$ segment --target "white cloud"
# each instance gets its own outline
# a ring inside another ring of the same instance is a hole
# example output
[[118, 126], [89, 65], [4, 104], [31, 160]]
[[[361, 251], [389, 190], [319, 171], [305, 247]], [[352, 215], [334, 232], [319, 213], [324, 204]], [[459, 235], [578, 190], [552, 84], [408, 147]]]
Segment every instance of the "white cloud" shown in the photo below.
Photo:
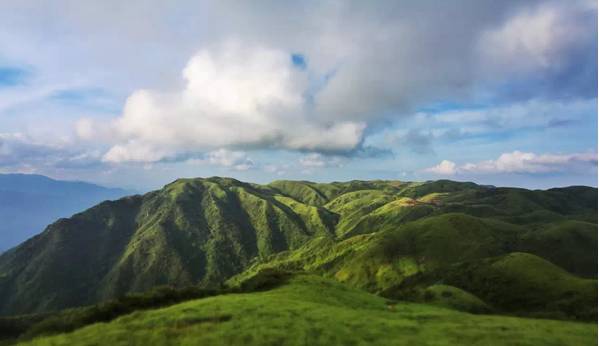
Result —
[[188, 159], [187, 162], [191, 164], [207, 164], [226, 167], [239, 171], [245, 171], [254, 168], [256, 165], [252, 159], [244, 152], [238, 151], [231, 151], [223, 148], [205, 154], [202, 158], [196, 158]]
[[236, 170], [247, 170], [255, 166], [254, 162], [243, 152], [235, 151], [231, 151], [224, 149], [219, 149], [219, 150], [211, 152], [207, 154], [207, 159], [209, 163], [223, 166], [227, 167], [231, 167]]
[[465, 172], [480, 173], [542, 173], [562, 171], [570, 169], [574, 164], [585, 163], [597, 165], [597, 153], [580, 153], [559, 155], [551, 154], [539, 154], [514, 151], [514, 152], [501, 154], [498, 159], [465, 164], [461, 167], [461, 171]]
[[329, 156], [318, 153], [312, 153], [305, 155], [299, 159], [299, 163], [302, 167], [311, 169], [312, 168], [335, 167], [342, 167], [344, 162], [344, 158], [337, 156]]
[[97, 150], [88, 150], [79, 147], [74, 143], [60, 139], [61, 138], [44, 141], [33, 138], [26, 134], [16, 132], [14, 133], [0, 133], [0, 169], [7, 172], [14, 172], [31, 173], [35, 172], [42, 173], [49, 170], [82, 169], [100, 166], [101, 151]]
[[[171, 158], [182, 152], [197, 152], [226, 147], [268, 147], [298, 150], [347, 151], [355, 148], [361, 143], [365, 124], [346, 121], [324, 122], [306, 110], [307, 105], [303, 94], [307, 87], [307, 75], [292, 65], [289, 53], [279, 50], [230, 42], [223, 45], [202, 50], [190, 60], [183, 72], [186, 85], [184, 89], [178, 92], [164, 93], [146, 90], [138, 90], [128, 98], [122, 116], [111, 123], [112, 133], [116, 134], [117, 142], [104, 156], [104, 160], [110, 162], [136, 161], [141, 162], [151, 162]], [[79, 125], [79, 134], [89, 138], [90, 129], [95, 127], [83, 120]]]
[[[330, 2], [299, 4], [247, 4], [223, 1], [211, 4], [210, 31], [198, 44], [203, 48], [190, 58], [183, 71], [184, 85], [180, 90], [162, 91], [138, 89], [129, 96], [123, 114], [105, 131], [112, 140], [112, 147], [103, 158], [110, 162], [136, 161], [150, 162], [169, 159], [183, 152], [204, 152], [221, 148], [271, 148], [321, 152], [347, 152], [360, 146], [363, 141], [366, 128], [402, 116], [415, 107], [439, 100], [468, 100], [479, 94], [494, 95], [494, 90], [478, 90], [486, 82], [507, 82], [504, 66], [550, 65], [556, 76], [563, 72], [593, 75], [589, 71], [569, 70], [570, 66], [587, 64], [588, 56], [567, 53], [582, 50], [594, 42], [592, 34], [578, 35], [594, 17], [585, 3], [577, 2], [565, 7], [553, 2], [543, 3], [482, 2], [463, 4], [438, 4], [433, 8], [425, 4], [402, 2], [374, 6], [360, 2]], [[290, 53], [304, 53], [309, 64], [306, 70], [295, 68], [290, 62]], [[557, 88], [585, 79], [574, 77], [542, 82]], [[156, 66], [156, 74], [172, 71], [173, 65], [167, 67]], [[80, 127], [79, 133], [89, 138], [89, 131]], [[203, 22], [183, 16], [186, 23]], [[226, 14], [228, 21], [211, 21]], [[166, 29], [165, 37], [176, 37]], [[297, 20], [287, 21], [291, 13]], [[544, 98], [541, 89], [536, 97]], [[467, 5], [470, 11], [459, 10]], [[498, 64], [504, 67], [489, 68]], [[161, 17], [151, 17], [155, 22]]]
[[[522, 87], [501, 104], [536, 98], [541, 105], [550, 98], [543, 88], [580, 89], [575, 97], [596, 97], [596, 29], [596, 3], [592, 1], [469, 1], [435, 2], [397, 1], [376, 3], [360, 1], [244, 2], [234, 1], [142, 1], [127, 2], [110, 0], [95, 3], [57, 0], [50, 6], [38, 6], [34, 0], [0, 2], [0, 44], [3, 48], [2, 62], [19, 62], [32, 69], [32, 80], [18, 89], [3, 89], [0, 94], [0, 108], [4, 129], [19, 131], [52, 126], [51, 131], [70, 132], [74, 117], [94, 117], [99, 121], [81, 120], [76, 126], [76, 132], [98, 150], [109, 149], [102, 158], [108, 162], [156, 162], [196, 156], [223, 148], [233, 151], [271, 148], [332, 153], [359, 150], [366, 136], [411, 112], [439, 101], [469, 104], [493, 104], [498, 94], [511, 89], [514, 79]], [[50, 113], [42, 101], [58, 90], [77, 86], [96, 87], [114, 92], [116, 108], [128, 94], [125, 110], [113, 123], [106, 114], [59, 108]], [[553, 104], [526, 111], [508, 109], [451, 116], [470, 116], [472, 126], [463, 132], [472, 133], [502, 126], [511, 128], [548, 125], [542, 113], [550, 110]], [[412, 143], [424, 143], [414, 151], [427, 152], [426, 142], [438, 138], [432, 130], [429, 135], [405, 139]], [[289, 54], [302, 53], [308, 63], [304, 71], [291, 66]], [[39, 103], [34, 116], [25, 105]], [[238, 43], [220, 44], [231, 37]], [[431, 125], [420, 126], [426, 135]], [[141, 15], [144, 21], [130, 20]]]
[[441, 175], [449, 175], [470, 173], [479, 174], [518, 173], [526, 173], [533, 174], [569, 171], [583, 169], [597, 166], [597, 153], [549, 154], [538, 154], [527, 152], [514, 151], [510, 153], [504, 153], [494, 160], [487, 160], [474, 163], [467, 163], [460, 166], [451, 161], [443, 160], [439, 165], [428, 168], [423, 171]]
[[455, 163], [451, 161], [447, 160], [442, 160], [439, 164], [429, 168], [428, 168], [423, 171], [439, 175], [453, 175], [457, 173], [457, 167]]

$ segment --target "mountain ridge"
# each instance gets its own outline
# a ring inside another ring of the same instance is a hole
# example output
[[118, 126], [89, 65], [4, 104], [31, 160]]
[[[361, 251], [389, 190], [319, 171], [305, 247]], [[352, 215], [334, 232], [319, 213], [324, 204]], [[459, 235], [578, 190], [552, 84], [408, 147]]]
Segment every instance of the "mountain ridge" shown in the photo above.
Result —
[[[264, 185], [246, 183], [230, 178], [211, 177], [206, 178], [178, 179], [159, 190], [102, 203], [70, 218], [56, 221], [41, 234], [0, 256], [0, 313], [5, 314], [47, 311], [98, 302], [132, 292], [143, 291], [159, 285], [218, 287], [238, 277], [243, 278], [264, 267], [312, 271], [373, 292], [382, 292], [421, 275], [429, 275], [439, 268], [519, 251], [530, 252], [585, 277], [596, 280], [596, 204], [597, 188], [585, 187], [533, 190], [489, 187], [445, 180], [429, 182], [359, 181], [324, 183], [277, 181]], [[578, 247], [582, 255], [576, 258], [562, 246], [562, 242]], [[414, 286], [393, 294], [400, 296], [418, 287]], [[442, 255], [449, 249], [456, 255]]]

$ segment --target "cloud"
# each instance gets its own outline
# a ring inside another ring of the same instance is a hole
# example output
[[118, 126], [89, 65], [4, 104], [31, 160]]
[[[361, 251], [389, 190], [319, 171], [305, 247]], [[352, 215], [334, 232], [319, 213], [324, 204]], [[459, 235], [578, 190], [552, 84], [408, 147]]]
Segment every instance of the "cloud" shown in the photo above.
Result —
[[[596, 103], [597, 14], [595, 1], [517, 0], [487, 0], [362, 2], [358, 1], [245, 2], [222, 0], [165, 2], [154, 0], [126, 2], [110, 0], [95, 3], [57, 0], [50, 6], [38, 6], [34, 0], [0, 2], [0, 39], [2, 66], [32, 66], [26, 84], [0, 90], [0, 112], [4, 131], [40, 133], [51, 132], [69, 136], [74, 126], [80, 140], [73, 140], [73, 152], [101, 151], [104, 164], [134, 162], [173, 162], [202, 157], [222, 149], [233, 152], [274, 149], [272, 163], [281, 160], [282, 152], [297, 151], [294, 155], [320, 154], [348, 159], [390, 156], [392, 151], [367, 145], [381, 129], [401, 127], [406, 135], [399, 144], [417, 154], [394, 162], [415, 170], [421, 155], [434, 151], [444, 155], [439, 143], [453, 142], [452, 153], [465, 149], [456, 141], [481, 136], [467, 143], [498, 142], [497, 132], [507, 130], [511, 147], [525, 147], [543, 153], [542, 129], [563, 126], [562, 137], [577, 137], [590, 118], [573, 116], [572, 109], [558, 104]], [[416, 112], [442, 102], [457, 104], [453, 111], [425, 115], [421, 123]], [[595, 134], [567, 147], [575, 151], [597, 141]], [[536, 129], [538, 133], [525, 137], [513, 129]], [[86, 90], [110, 90], [110, 95], [86, 94]], [[596, 111], [589, 106], [583, 111], [596, 117]], [[367, 168], [376, 177], [378, 168]], [[130, 20], [141, 15], [144, 21]]]
[[225, 167], [240, 171], [245, 171], [254, 168], [256, 165], [252, 159], [248, 157], [246, 153], [239, 151], [232, 151], [224, 149], [219, 149], [208, 153], [199, 158], [191, 158], [186, 161], [191, 164], [207, 164]]
[[302, 167], [310, 169], [314, 168], [335, 167], [342, 167], [345, 160], [343, 157], [337, 156], [328, 156], [318, 153], [312, 153], [305, 155], [299, 159], [299, 163]]
[[527, 152], [514, 151], [514, 152], [501, 154], [496, 160], [487, 160], [474, 163], [467, 163], [460, 166], [451, 161], [443, 160], [439, 165], [428, 168], [423, 171], [440, 175], [452, 175], [465, 173], [482, 174], [515, 173], [521, 173], [534, 174], [560, 172], [570, 171], [584, 169], [597, 166], [597, 153], [550, 154], [538, 154]]
[[524, 102], [514, 103], [507, 105], [492, 107], [451, 110], [431, 115], [438, 124], [456, 124], [462, 126], [474, 126], [481, 129], [494, 130], [518, 129], [535, 127], [540, 128], [555, 126], [555, 123], [585, 120], [589, 115], [596, 111], [597, 102], [596, 99], [583, 99], [566, 101], [551, 101], [535, 99]]
[[[184, 85], [180, 90], [154, 88], [137, 90], [129, 96], [122, 115], [110, 125], [111, 148], [103, 158], [109, 162], [151, 162], [173, 158], [186, 151], [205, 152], [219, 148], [240, 149], [272, 148], [325, 153], [352, 152], [360, 148], [367, 130], [382, 122], [405, 116], [418, 107], [440, 100], [449, 99], [471, 102], [481, 95], [487, 98], [506, 97], [503, 85], [511, 82], [523, 84], [527, 90], [538, 90], [534, 97], [542, 101], [547, 94], [536, 84], [571, 89], [580, 82], [588, 97], [588, 89], [596, 91], [596, 86], [587, 83], [588, 69], [572, 71], [572, 66], [589, 66], [589, 53], [597, 37], [587, 26], [597, 18], [585, 1], [564, 6], [557, 2], [465, 2], [460, 5], [402, 2], [373, 6], [362, 2], [289, 4], [266, 3], [249, 6], [242, 3], [224, 1], [212, 4], [213, 18], [225, 13], [230, 21], [214, 23], [213, 36], [201, 42], [202, 48], [189, 59], [183, 71]], [[290, 14], [298, 17], [294, 22], [281, 21]], [[550, 79], [536, 80], [538, 74], [547, 74]], [[568, 81], [562, 79], [565, 72], [571, 77]], [[520, 31], [532, 33], [517, 36]], [[421, 144], [416, 150], [427, 150]], [[458, 10], [467, 6], [469, 11]]]
[[433, 173], [439, 175], [453, 175], [457, 173], [457, 167], [455, 163], [451, 161], [446, 160], [442, 160], [438, 165], [425, 169], [424, 171], [429, 173]]
[[[307, 77], [304, 72], [295, 68], [290, 54], [281, 50], [241, 44], [237, 42], [229, 42], [222, 45], [202, 50], [192, 57], [183, 71], [186, 88], [177, 92], [136, 91], [128, 98], [122, 116], [109, 125], [110, 129], [98, 131], [116, 135], [117, 141], [103, 158], [108, 162], [123, 162], [127, 161], [152, 162], [168, 159], [183, 151], [206, 151], [217, 148], [257, 147], [315, 151], [345, 151], [355, 149], [362, 141], [365, 124], [351, 121], [323, 122], [305, 109], [306, 103], [303, 94], [307, 87]], [[90, 138], [90, 130], [99, 127], [83, 120], [78, 127], [79, 135]]]
[[401, 147], [406, 147], [411, 151], [417, 154], [429, 154], [434, 153], [432, 145], [433, 140], [435, 139], [433, 133], [430, 131], [427, 132], [422, 130], [414, 129], [410, 129], [406, 131], [400, 131], [386, 135], [386, 141], [392, 144], [397, 144]]
[[422, 111], [414, 114], [409, 122], [405, 121], [393, 128], [383, 130], [382, 137], [388, 145], [397, 146], [400, 151], [403, 147], [417, 154], [432, 154], [447, 145], [460, 145], [461, 142], [474, 140], [478, 143], [495, 143], [499, 140], [522, 139], [524, 134], [531, 140], [536, 140], [535, 134], [546, 136], [548, 130], [552, 129], [563, 134], [575, 132], [581, 137], [590, 135], [595, 136], [590, 130], [588, 135], [580, 131], [596, 120], [597, 99], [557, 100], [547, 100], [533, 99], [522, 102], [517, 102], [505, 105], [489, 105], [473, 107], [467, 107], [461, 106], [454, 109]]
[[59, 140], [54, 142], [42, 142], [22, 133], [0, 133], [0, 169], [9, 172], [24, 172], [28, 173], [37, 172], [42, 172], [46, 170], [75, 169], [81, 169], [96, 168], [101, 165], [101, 151], [97, 150], [85, 150], [76, 146], [71, 143]]
[[[511, 87], [506, 93], [512, 97], [528, 98], [532, 94], [565, 97], [595, 97], [597, 88], [597, 30], [591, 28], [597, 27], [597, 4], [589, 1], [576, 1], [565, 3], [552, 1], [529, 7], [522, 8], [500, 25], [483, 32], [478, 43], [482, 61], [487, 62], [485, 69], [496, 76], [501, 74]], [[534, 80], [536, 89], [526, 91], [526, 79]]]
[[[596, 8], [588, 1], [574, 1], [564, 4], [557, 1], [494, 1], [420, 2], [398, 1], [375, 5], [359, 1], [329, 2], [276, 5], [272, 3], [247, 6], [225, 1], [215, 8], [234, 17], [233, 23], [244, 23], [246, 37], [301, 52], [310, 59], [310, 66], [316, 70], [333, 73], [315, 97], [316, 106], [323, 115], [335, 119], [370, 121], [383, 118], [395, 118], [406, 111], [441, 100], [476, 102], [478, 98], [504, 100], [552, 97], [558, 92], [571, 97], [590, 97], [597, 88], [590, 81], [596, 77], [596, 29]], [[508, 93], [508, 86], [515, 83], [530, 91], [521, 96]], [[515, 53], [504, 55], [498, 45]], [[298, 20], [281, 22], [291, 14]], [[233, 24], [229, 32], [239, 32]], [[543, 43], [534, 43], [541, 38]]]
[[245, 153], [237, 151], [231, 151], [224, 149], [219, 149], [219, 150], [211, 152], [207, 154], [207, 159], [210, 164], [221, 165], [221, 166], [230, 167], [236, 170], [244, 171], [252, 168], [256, 165], [254, 163]]
[[575, 21], [578, 17], [572, 12], [581, 10], [575, 6], [555, 6], [555, 4], [546, 4], [532, 8], [525, 8], [496, 28], [483, 33], [479, 42], [481, 51], [486, 60], [520, 72], [538, 68], [548, 68], [552, 65], [559, 64], [563, 54], [572, 47], [580, 44], [587, 39], [586, 35], [590, 35], [589, 30]]

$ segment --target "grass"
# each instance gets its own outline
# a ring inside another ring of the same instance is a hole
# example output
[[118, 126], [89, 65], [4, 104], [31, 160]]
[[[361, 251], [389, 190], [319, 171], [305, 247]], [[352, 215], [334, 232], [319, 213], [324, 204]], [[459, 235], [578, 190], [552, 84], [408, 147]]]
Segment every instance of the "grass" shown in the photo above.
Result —
[[460, 264], [449, 270], [443, 276], [445, 281], [450, 284], [464, 289], [493, 304], [499, 311], [516, 313], [524, 315], [554, 318], [565, 318], [585, 320], [597, 320], [597, 281], [577, 277], [541, 258], [527, 253], [510, 253], [510, 254], [468, 263]]
[[221, 289], [205, 289], [195, 286], [191, 286], [183, 288], [176, 288], [167, 286], [157, 287], [145, 293], [130, 294], [110, 301], [83, 307], [62, 310], [57, 312], [6, 317], [0, 317], [0, 345], [10, 345], [18, 341], [22, 342], [30, 340], [36, 337], [45, 336], [69, 332], [94, 323], [111, 321], [120, 316], [144, 310], [153, 309], [171, 305], [185, 301], [219, 295], [244, 292], [257, 292], [275, 288], [284, 284], [292, 277], [293, 273], [277, 270], [263, 270], [236, 287]]
[[70, 333], [36, 339], [22, 345], [54, 346], [63, 345], [289, 345], [532, 345], [596, 345], [597, 327], [593, 324], [485, 315], [474, 315], [424, 304], [392, 302], [333, 281], [313, 276], [299, 275], [291, 278], [287, 284], [269, 291], [219, 296], [190, 301], [157, 310], [139, 311], [107, 323], [97, 323]]
[[477, 297], [470, 293], [456, 287], [442, 284], [436, 284], [428, 287], [422, 291], [420, 297], [413, 297], [422, 302], [429, 304], [441, 306], [461, 311], [476, 313], [489, 313], [493, 310], [487, 304]]
[[[41, 335], [49, 335], [69, 332], [87, 325], [99, 322], [107, 322], [124, 315], [137, 311], [171, 305], [184, 301], [231, 292], [231, 290], [209, 290], [196, 287], [190, 287], [179, 289], [164, 286], [155, 288], [145, 293], [131, 294], [111, 301], [89, 306], [63, 310], [58, 312], [7, 317], [0, 317], [0, 345], [12, 344], [18, 340], [25, 341]], [[245, 285], [255, 291], [263, 287], [273, 287], [275, 283], [284, 281], [278, 276], [274, 276], [276, 280], [272, 280], [272, 275], [262, 275], [256, 280], [251, 280]]]
[[[314, 239], [298, 249], [278, 254], [255, 264], [243, 273], [232, 278], [228, 283], [234, 286], [258, 273], [265, 268], [306, 271], [332, 278], [351, 286], [390, 297], [413, 301], [435, 303], [468, 311], [489, 311], [530, 316], [541, 316], [561, 319], [596, 320], [597, 280], [580, 278], [533, 254], [515, 253], [525, 245], [518, 243], [518, 238], [529, 233], [525, 228], [496, 220], [472, 217], [464, 214], [449, 213], [404, 224], [398, 227], [356, 236], [340, 241], [322, 237]], [[454, 287], [451, 299], [436, 295], [431, 299], [425, 299], [427, 287], [437, 283], [445, 283]], [[583, 258], [582, 263], [592, 262]]]
[[544, 258], [574, 274], [589, 278], [597, 278], [597, 243], [598, 239], [597, 224], [572, 220], [540, 225], [536, 230], [530, 231], [520, 235], [520, 241], [521, 245], [518, 251], [533, 253]]

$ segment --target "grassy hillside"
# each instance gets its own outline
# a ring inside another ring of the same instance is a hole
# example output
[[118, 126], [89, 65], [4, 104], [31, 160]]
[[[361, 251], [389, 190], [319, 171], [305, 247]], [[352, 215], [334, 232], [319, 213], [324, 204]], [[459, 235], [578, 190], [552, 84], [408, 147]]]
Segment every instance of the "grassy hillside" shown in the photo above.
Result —
[[[423, 302], [437, 303], [438, 295], [429, 298], [426, 293], [441, 283], [461, 292], [446, 295], [452, 298], [466, 298], [464, 302], [456, 302], [454, 308], [467, 311], [491, 311], [497, 313], [525, 316], [562, 319], [595, 320], [597, 315], [597, 280], [579, 278], [543, 259], [534, 255], [525, 253], [512, 253], [505, 255], [463, 262], [441, 269], [415, 275], [397, 285], [391, 286], [382, 291], [381, 295], [392, 298]], [[478, 304], [472, 305], [472, 297], [484, 302], [484, 308]], [[461, 291], [468, 294], [467, 298]], [[439, 304], [444, 305], [442, 299]]]
[[51, 225], [40, 235], [9, 251], [0, 257], [0, 312], [6, 313], [43, 311], [91, 303], [110, 298], [129, 292], [142, 291], [158, 285], [169, 284], [184, 286], [199, 283], [206, 287], [218, 285], [230, 276], [243, 270], [253, 258], [259, 258], [284, 250], [297, 248], [313, 236], [333, 235], [336, 216], [327, 211], [295, 202], [282, 201], [272, 193], [232, 179], [213, 178], [208, 179], [178, 180], [155, 192], [103, 203], [69, 219], [62, 219]]
[[[526, 232], [523, 228], [499, 221], [478, 218], [461, 214], [444, 214], [408, 223], [398, 228], [354, 237], [338, 242], [324, 238], [316, 239], [297, 250], [279, 254], [253, 266], [228, 282], [232, 285], [247, 279], [266, 268], [307, 271], [333, 278], [350, 285], [389, 297], [419, 301], [430, 302], [426, 297], [428, 286], [443, 283], [453, 286], [452, 290], [463, 290], [452, 297], [471, 296], [492, 311], [517, 314], [588, 320], [596, 318], [597, 308], [596, 280], [579, 278], [545, 260], [532, 254], [516, 253], [500, 256], [520, 248], [519, 237]], [[480, 309], [463, 307], [468, 311]]]
[[[542, 302], [520, 311], [502, 303], [521, 292], [519, 286], [503, 285], [505, 297], [487, 296], [474, 288], [449, 281], [451, 277], [442, 275], [465, 263], [476, 263], [512, 253], [529, 253], [563, 269], [575, 278], [584, 277], [597, 284], [597, 189], [584, 187], [553, 189], [546, 191], [490, 187], [449, 181], [414, 183], [391, 181], [356, 181], [321, 184], [308, 182], [279, 181], [266, 185], [247, 184], [233, 179], [215, 177], [204, 179], [180, 179], [157, 191], [101, 204], [86, 211], [48, 226], [45, 232], [0, 256], [0, 314], [41, 312], [93, 303], [166, 284], [180, 287], [195, 285], [207, 288], [239, 283], [264, 268], [290, 269], [313, 272], [374, 293], [399, 292], [405, 299], [434, 301], [441, 305], [459, 307], [462, 303], [499, 312], [539, 314], [548, 313], [556, 317], [589, 319], [590, 314], [572, 314], [580, 304], [586, 304], [594, 298], [574, 280], [566, 280], [562, 293], [584, 298], [549, 307]], [[551, 282], [547, 280], [533, 287], [540, 290]], [[483, 279], [488, 271], [471, 271]], [[525, 260], [524, 266], [536, 266], [538, 262]], [[494, 275], [508, 278], [511, 273], [504, 271]], [[542, 295], [543, 299], [554, 299], [553, 295]]]
[[389, 301], [320, 277], [300, 275], [292, 278], [287, 285], [268, 291], [253, 293], [223, 295], [191, 301], [156, 310], [135, 312], [108, 323], [97, 323], [67, 334], [38, 338], [24, 345], [267, 345], [412, 345], [419, 344], [454, 345], [595, 345], [597, 336], [597, 326], [592, 324], [484, 315], [474, 315], [429, 305]]

